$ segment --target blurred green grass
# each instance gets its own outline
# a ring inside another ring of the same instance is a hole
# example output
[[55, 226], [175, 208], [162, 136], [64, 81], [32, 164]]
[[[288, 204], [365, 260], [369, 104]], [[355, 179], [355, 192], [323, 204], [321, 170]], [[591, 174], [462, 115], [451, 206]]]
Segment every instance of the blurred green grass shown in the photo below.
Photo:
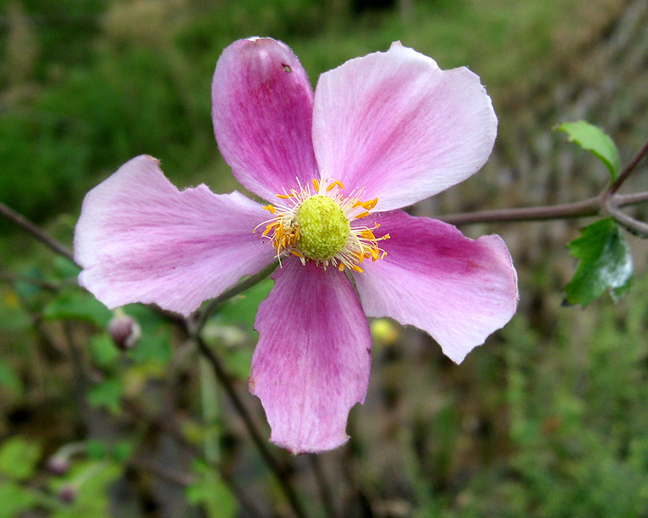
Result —
[[521, 2], [508, 0], [416, 2], [414, 15], [404, 18], [392, 10], [353, 13], [352, 5], [337, 1], [293, 0], [218, 2], [178, 0], [78, 1], [62, 2], [8, 2], [0, 10], [3, 57], [0, 68], [0, 199], [35, 220], [44, 221], [63, 212], [77, 212], [82, 195], [94, 184], [135, 155], [148, 153], [162, 160], [167, 172], [180, 182], [206, 181], [217, 190], [229, 190], [228, 172], [218, 154], [210, 121], [210, 84], [216, 60], [222, 49], [234, 40], [251, 35], [269, 35], [286, 41], [295, 49], [315, 84], [319, 74], [353, 57], [387, 48], [395, 39], [435, 58], [443, 68], [466, 65], [479, 73], [495, 98], [517, 80], [530, 61], [537, 65], [551, 53], [552, 27], [574, 1]]

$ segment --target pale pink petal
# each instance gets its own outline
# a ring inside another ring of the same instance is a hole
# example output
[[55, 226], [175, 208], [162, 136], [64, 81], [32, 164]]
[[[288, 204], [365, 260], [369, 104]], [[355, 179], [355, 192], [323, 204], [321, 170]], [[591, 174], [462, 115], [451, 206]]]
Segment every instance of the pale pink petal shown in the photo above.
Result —
[[165, 309], [189, 315], [205, 300], [218, 295], [242, 276], [255, 273], [273, 260], [274, 249], [266, 244], [260, 234], [252, 231], [269, 216], [260, 206], [238, 193], [227, 195], [214, 195], [204, 184], [181, 192], [169, 182], [160, 170], [158, 161], [148, 156], [140, 156], [123, 165], [118, 171], [86, 195], [75, 235], [75, 259], [83, 268], [79, 282], [110, 308], [134, 302], [155, 303]]
[[502, 239], [496, 235], [484, 236], [476, 240], [467, 239], [453, 226], [434, 219], [413, 217], [398, 210], [375, 218], [380, 225], [380, 236], [387, 232], [392, 238], [379, 243], [388, 254], [381, 261], [363, 263], [364, 273], [353, 274], [361, 301], [368, 316], [392, 318], [405, 325], [412, 325], [429, 333], [440, 345], [447, 356], [459, 364], [474, 347], [482, 344], [491, 333], [505, 325], [515, 313], [518, 299], [517, 276], [508, 251]]
[[253, 38], [237, 41], [225, 49], [218, 61], [213, 79], [212, 90], [214, 129], [219, 148], [226, 162], [232, 167], [234, 176], [249, 190], [267, 200], [276, 200], [275, 195], [298, 187], [297, 178], [306, 183], [318, 176], [311, 139], [313, 93], [308, 77], [294, 53], [283, 43], [267, 38]]
[[260, 336], [253, 358], [249, 384], [251, 392], [261, 398], [272, 432], [270, 440], [294, 453], [327, 451], [345, 443], [348, 438], [345, 431], [349, 410], [353, 405], [364, 401], [369, 381], [371, 340], [366, 319], [353, 288], [347, 277], [335, 268], [323, 269], [310, 262], [303, 266], [296, 258], [285, 261], [273, 275], [275, 285], [269, 296], [259, 307], [255, 326]]
[[477, 76], [465, 68], [442, 71], [432, 59], [395, 43], [388, 52], [371, 54], [351, 60], [320, 77], [315, 94], [313, 137], [315, 152], [322, 175], [342, 181], [347, 192], [366, 186], [366, 198], [380, 198], [376, 210], [383, 211], [406, 206], [431, 196], [467, 178], [479, 170], [489, 157], [496, 137], [497, 121], [490, 99]]

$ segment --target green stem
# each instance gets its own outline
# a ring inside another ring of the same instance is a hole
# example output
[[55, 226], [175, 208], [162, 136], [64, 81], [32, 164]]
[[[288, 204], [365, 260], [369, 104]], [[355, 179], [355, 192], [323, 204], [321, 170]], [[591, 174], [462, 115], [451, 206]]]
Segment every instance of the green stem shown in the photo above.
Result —
[[214, 374], [208, 361], [204, 356], [199, 356], [199, 368], [202, 408], [203, 418], [205, 426], [204, 449], [205, 457], [209, 463], [220, 463], [219, 437], [218, 416], [219, 412], [218, 397], [218, 389]]

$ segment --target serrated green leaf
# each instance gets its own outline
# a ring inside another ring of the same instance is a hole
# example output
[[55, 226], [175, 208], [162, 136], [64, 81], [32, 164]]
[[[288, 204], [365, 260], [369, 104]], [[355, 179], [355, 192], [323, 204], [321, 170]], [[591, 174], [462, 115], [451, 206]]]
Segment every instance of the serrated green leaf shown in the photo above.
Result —
[[14, 436], [4, 441], [0, 447], [0, 474], [8, 478], [18, 480], [25, 480], [31, 477], [34, 473], [36, 466], [42, 455], [42, 450], [41, 446], [33, 442], [27, 440], [20, 436]]
[[119, 379], [109, 378], [94, 386], [88, 391], [87, 396], [88, 403], [94, 407], [103, 407], [114, 413], [118, 413], [120, 411], [121, 397], [123, 393], [123, 385]]
[[210, 518], [234, 518], [237, 514], [237, 507], [236, 500], [228, 488], [214, 470], [203, 463], [196, 462], [192, 468], [198, 479], [186, 488], [185, 492], [187, 500], [193, 504], [202, 504]]
[[612, 181], [615, 181], [619, 173], [620, 165], [618, 151], [615, 144], [610, 137], [599, 128], [585, 121], [570, 122], [564, 123], [555, 129], [566, 132], [570, 142], [574, 142], [593, 154], [607, 167], [610, 173]]
[[632, 258], [629, 247], [624, 236], [618, 226], [611, 217], [598, 221], [582, 229], [579, 237], [573, 240], [568, 246], [569, 251], [572, 256], [580, 260], [575, 274], [572, 280], [566, 287], [566, 301], [571, 304], [579, 304], [584, 307], [608, 289], [613, 297], [618, 297], [629, 288], [633, 273]]
[[76, 290], [67, 290], [62, 292], [50, 303], [44, 308], [43, 313], [44, 318], [51, 320], [64, 319], [64, 320], [73, 319], [89, 322], [100, 327], [106, 327], [112, 317], [112, 312], [90, 294]]

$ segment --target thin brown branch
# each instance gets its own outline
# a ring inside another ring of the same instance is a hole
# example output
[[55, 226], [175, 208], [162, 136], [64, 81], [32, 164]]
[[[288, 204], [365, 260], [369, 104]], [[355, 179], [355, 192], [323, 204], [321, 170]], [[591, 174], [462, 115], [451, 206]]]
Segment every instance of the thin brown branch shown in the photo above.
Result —
[[[442, 216], [438, 218], [453, 225], [462, 225], [484, 223], [505, 223], [541, 221], [595, 216], [600, 213], [602, 209], [607, 210], [603, 205], [603, 194], [578, 202], [546, 206], [473, 212]], [[617, 194], [611, 197], [616, 207], [633, 205], [648, 201], [648, 191], [634, 194], [623, 195]]]
[[648, 152], [648, 139], [620, 174], [616, 181], [612, 184], [608, 191], [610, 196], [615, 194], [630, 175], [634, 171], [636, 167], [643, 158]]
[[640, 237], [648, 238], [648, 224], [642, 222], [620, 211], [616, 205], [612, 203], [612, 199], [607, 199], [605, 202], [605, 207], [607, 211], [614, 219], [618, 223], [631, 233]]
[[184, 487], [188, 486], [195, 482], [195, 477], [191, 474], [172, 470], [167, 467], [158, 464], [148, 459], [139, 457], [130, 459], [128, 462], [131, 466], [151, 473], [159, 478], [177, 485]]
[[601, 207], [600, 197], [598, 196], [579, 202], [558, 205], [524, 208], [495, 210], [463, 213], [445, 216], [439, 216], [441, 220], [454, 225], [458, 225], [496, 222], [500, 223], [530, 221], [539, 221], [582, 217], [597, 215]]
[[41, 229], [22, 215], [16, 212], [0, 202], [0, 215], [4, 216], [4, 217], [32, 235], [56, 253], [66, 258], [76, 264], [74, 258], [73, 252], [68, 248], [58, 242], [48, 235]]
[[269, 450], [265, 441], [258, 430], [252, 418], [226, 372], [219, 358], [209, 347], [199, 335], [194, 337], [200, 351], [209, 362], [212, 367], [217, 378], [225, 390], [239, 415], [243, 421], [250, 435], [262, 458], [277, 480], [285, 496], [295, 515], [299, 518], [304, 518], [307, 516], [297, 496], [287, 478], [285, 473]]

